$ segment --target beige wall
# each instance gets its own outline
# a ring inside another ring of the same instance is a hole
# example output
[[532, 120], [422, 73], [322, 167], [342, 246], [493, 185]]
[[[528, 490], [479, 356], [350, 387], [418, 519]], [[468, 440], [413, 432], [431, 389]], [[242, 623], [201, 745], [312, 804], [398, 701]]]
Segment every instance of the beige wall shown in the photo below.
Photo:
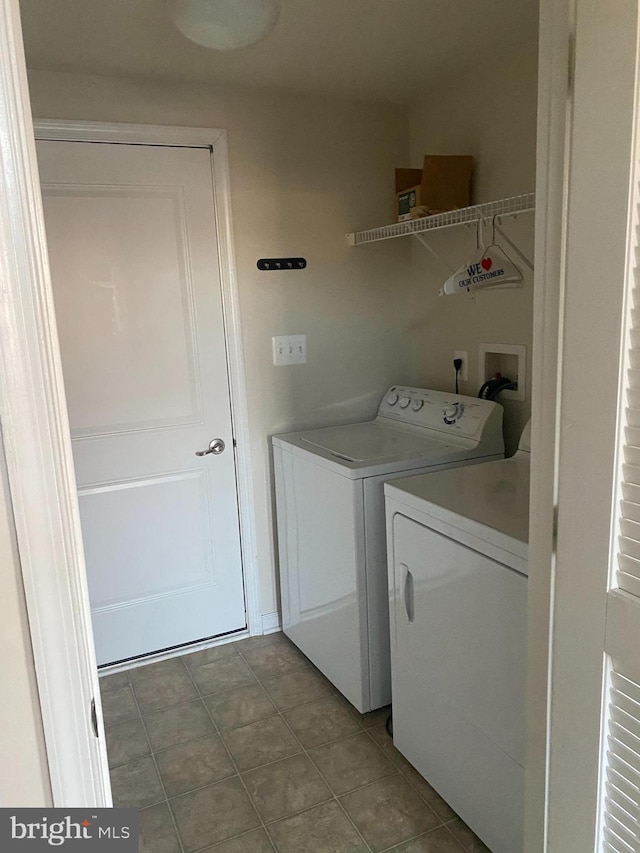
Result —
[[35, 807], [51, 805], [51, 796], [29, 630], [6, 473], [4, 450], [0, 436], [0, 590], [0, 647], [2, 651], [2, 677], [0, 689], [0, 807]]
[[[262, 614], [278, 609], [268, 435], [292, 429], [371, 416], [383, 388], [396, 381], [446, 389], [453, 388], [453, 350], [469, 352], [469, 380], [460, 391], [475, 395], [479, 387], [477, 359], [479, 342], [517, 343], [527, 345], [527, 401], [505, 403], [506, 441], [511, 452], [530, 411], [532, 276], [526, 269], [524, 288], [440, 298], [436, 295], [448, 272], [417, 241], [399, 240], [350, 250], [343, 233], [389, 222], [392, 175], [396, 165], [420, 165], [423, 153], [471, 153], [476, 157], [475, 201], [483, 201], [533, 190], [535, 174], [536, 54], [534, 46], [425, 94], [413, 111], [386, 105], [215, 89], [210, 86], [163, 83], [39, 72], [29, 74], [33, 109], [37, 117], [224, 127], [229, 133], [233, 214], [249, 405]], [[272, 335], [307, 333], [309, 358], [308, 365], [275, 369], [270, 361]], [[452, 268], [458, 268], [475, 248], [475, 230], [461, 228], [429, 237]], [[301, 254], [309, 260], [304, 273], [258, 273], [254, 265], [257, 257]], [[530, 258], [533, 252], [533, 216], [527, 215], [504, 226]]]
[[[462, 76], [427, 94], [411, 113], [411, 165], [419, 166], [424, 154], [472, 154], [476, 159], [474, 201], [479, 203], [534, 190], [537, 92], [537, 46], [532, 45], [511, 57], [501, 56], [491, 65]], [[417, 241], [412, 248], [416, 287], [420, 294], [413, 330], [418, 332], [420, 381], [427, 387], [453, 389], [453, 350], [469, 351], [469, 382], [461, 384], [461, 392], [473, 395], [478, 393], [478, 344], [482, 342], [524, 344], [527, 348], [527, 379], [526, 402], [505, 402], [505, 421], [508, 450], [513, 451], [530, 411], [533, 275], [526, 267], [524, 288], [480, 293], [473, 299], [467, 294], [441, 298], [436, 294], [449, 273]], [[468, 260], [475, 249], [476, 230], [462, 227], [432, 235], [429, 239], [453, 269], [457, 269]], [[503, 219], [504, 229], [529, 258], [533, 258], [533, 214], [525, 214], [515, 221]]]
[[[326, 422], [346, 421], [371, 416], [385, 387], [395, 382], [416, 382], [415, 336], [414, 321], [409, 244], [405, 240], [357, 249], [348, 248], [343, 234], [387, 222], [391, 213], [393, 169], [408, 159], [408, 111], [403, 108], [364, 103], [213, 89], [209, 86], [145, 82], [40, 72], [29, 74], [33, 112], [38, 117], [220, 127], [229, 131], [232, 201], [249, 405], [262, 614], [278, 609], [271, 506], [269, 434]], [[308, 365], [275, 369], [270, 358], [272, 335], [307, 333]], [[303, 273], [259, 273], [254, 266], [258, 257], [304, 255], [309, 265]]]

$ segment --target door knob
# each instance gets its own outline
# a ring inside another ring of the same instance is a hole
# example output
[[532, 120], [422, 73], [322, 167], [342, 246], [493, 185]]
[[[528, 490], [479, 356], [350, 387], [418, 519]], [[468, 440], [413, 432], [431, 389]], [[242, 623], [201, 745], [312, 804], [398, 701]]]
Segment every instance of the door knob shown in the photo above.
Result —
[[220, 438], [216, 438], [211, 441], [207, 449], [200, 451], [196, 451], [194, 455], [201, 457], [210, 454], [220, 455], [225, 449], [225, 442]]

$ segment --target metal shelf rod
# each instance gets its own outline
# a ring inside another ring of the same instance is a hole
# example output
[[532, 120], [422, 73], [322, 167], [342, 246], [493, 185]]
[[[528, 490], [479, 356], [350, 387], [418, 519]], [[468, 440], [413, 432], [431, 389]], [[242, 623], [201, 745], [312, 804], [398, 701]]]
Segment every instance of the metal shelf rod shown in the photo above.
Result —
[[448, 212], [371, 229], [346, 235], [350, 246], [356, 246], [388, 239], [425, 233], [434, 230], [475, 223], [481, 220], [529, 212], [535, 210], [535, 193], [527, 193]]

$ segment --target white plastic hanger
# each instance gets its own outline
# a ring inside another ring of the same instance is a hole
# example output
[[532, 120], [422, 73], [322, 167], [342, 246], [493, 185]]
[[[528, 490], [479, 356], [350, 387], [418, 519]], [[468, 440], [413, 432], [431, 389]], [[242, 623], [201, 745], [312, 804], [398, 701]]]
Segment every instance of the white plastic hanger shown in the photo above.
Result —
[[448, 278], [439, 292], [439, 295], [454, 295], [465, 291], [470, 292], [472, 285], [471, 278], [472, 280], [473, 270], [479, 268], [485, 252], [482, 230], [483, 226], [482, 220], [477, 220], [476, 235], [476, 251], [472, 259], [454, 273]]
[[522, 283], [523, 273], [503, 248], [496, 243], [496, 215], [492, 219], [492, 241], [485, 251], [480, 263], [484, 273], [488, 275], [483, 281], [476, 284], [476, 288], [491, 286]]
[[496, 225], [494, 216], [492, 222], [492, 240], [488, 247], [481, 249], [481, 224], [479, 220], [477, 235], [477, 251], [474, 259], [461, 268], [448, 279], [441, 290], [439, 295], [454, 295], [464, 291], [471, 292], [476, 290], [522, 283], [523, 276], [521, 271], [508, 255], [505, 250], [496, 243]]

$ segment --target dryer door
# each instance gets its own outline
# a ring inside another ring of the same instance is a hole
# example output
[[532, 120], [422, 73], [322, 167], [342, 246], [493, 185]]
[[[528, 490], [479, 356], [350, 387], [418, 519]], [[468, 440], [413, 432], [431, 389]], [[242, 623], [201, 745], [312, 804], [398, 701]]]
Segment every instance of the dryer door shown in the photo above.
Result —
[[394, 744], [495, 853], [517, 853], [523, 847], [526, 623], [527, 578], [444, 535], [420, 524], [391, 509], [393, 542], [392, 667]]

